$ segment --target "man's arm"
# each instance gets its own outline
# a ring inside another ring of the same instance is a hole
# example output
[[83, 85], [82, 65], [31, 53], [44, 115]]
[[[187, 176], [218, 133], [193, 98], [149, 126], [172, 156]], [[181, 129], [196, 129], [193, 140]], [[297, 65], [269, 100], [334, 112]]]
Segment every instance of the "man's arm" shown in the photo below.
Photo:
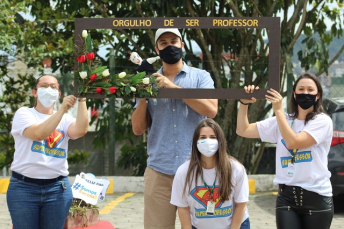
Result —
[[204, 116], [206, 116], [210, 118], [214, 118], [216, 116], [218, 109], [218, 100], [216, 99], [183, 99], [184, 102], [194, 110], [198, 113]]
[[[214, 118], [216, 115], [218, 111], [218, 99], [183, 99], [184, 102], [195, 111], [200, 114], [207, 117]], [[181, 89], [183, 88], [175, 84], [167, 77], [159, 73], [154, 73], [153, 76], [157, 76], [156, 82], [157, 82], [160, 88], [166, 88]]]
[[147, 130], [150, 125], [151, 121], [151, 117], [147, 113], [147, 104], [146, 99], [140, 99], [138, 105], [132, 114], [131, 120], [132, 124], [132, 128], [135, 135], [141, 135]]

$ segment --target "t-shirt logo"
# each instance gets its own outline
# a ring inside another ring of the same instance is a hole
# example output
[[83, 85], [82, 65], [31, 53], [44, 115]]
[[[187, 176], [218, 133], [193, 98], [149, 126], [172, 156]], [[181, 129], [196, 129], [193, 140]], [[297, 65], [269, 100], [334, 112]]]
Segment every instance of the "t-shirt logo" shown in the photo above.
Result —
[[195, 217], [198, 218], [209, 218], [226, 217], [230, 216], [232, 213], [232, 205], [226, 207], [220, 208], [223, 204], [219, 196], [219, 190], [218, 186], [216, 186], [214, 191], [215, 201], [215, 210], [214, 215], [208, 215], [206, 210], [207, 208], [207, 202], [211, 200], [210, 192], [209, 192], [205, 186], [198, 186], [192, 190], [190, 194], [196, 201], [202, 205], [203, 206], [199, 208], [195, 208]]
[[[311, 151], [298, 151], [297, 149], [295, 157], [295, 163], [310, 162], [312, 161], [312, 156]], [[288, 151], [290, 155], [290, 156], [285, 157], [281, 157], [281, 167], [284, 168], [288, 167], [288, 164], [291, 163], [292, 159], [293, 151], [292, 149], [288, 149], [284, 140], [282, 138], [281, 141], [282, 143]]]
[[34, 141], [33, 142], [31, 149], [34, 152], [40, 153], [45, 155], [48, 156], [58, 158], [66, 158], [67, 156], [66, 149], [62, 148], [58, 148], [59, 145], [63, 140], [66, 134], [62, 131], [57, 129], [49, 136], [42, 142]]
[[55, 146], [59, 144], [63, 138], [64, 137], [64, 133], [60, 132], [62, 131], [56, 130], [53, 133], [45, 139], [46, 143], [46, 145], [50, 148], [55, 148]]
[[[208, 191], [206, 187], [202, 186], [204, 187], [200, 186], [202, 187], [198, 187], [192, 190], [191, 193], [192, 197], [205, 207], [207, 207], [207, 202], [211, 200], [210, 192]], [[220, 198], [219, 197], [219, 190], [218, 186], [216, 186], [213, 194], [216, 199], [215, 200], [215, 208], [218, 208], [222, 203]]]

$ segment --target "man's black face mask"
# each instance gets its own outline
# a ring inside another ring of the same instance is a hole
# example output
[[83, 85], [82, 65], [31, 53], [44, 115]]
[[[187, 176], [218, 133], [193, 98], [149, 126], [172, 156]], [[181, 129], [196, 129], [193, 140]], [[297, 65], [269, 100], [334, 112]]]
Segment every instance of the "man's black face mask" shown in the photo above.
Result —
[[168, 46], [162, 50], [159, 50], [159, 55], [160, 57], [165, 63], [170, 64], [174, 64], [178, 62], [182, 57], [182, 48], [180, 48], [173, 46], [169, 45], [171, 46]]

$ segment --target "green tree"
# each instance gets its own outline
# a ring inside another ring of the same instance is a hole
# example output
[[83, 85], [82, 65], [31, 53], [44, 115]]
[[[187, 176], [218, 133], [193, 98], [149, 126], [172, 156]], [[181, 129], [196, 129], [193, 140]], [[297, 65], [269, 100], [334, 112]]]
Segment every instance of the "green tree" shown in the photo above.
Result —
[[[0, 130], [3, 131], [0, 135], [0, 169], [9, 167], [13, 160], [14, 148], [14, 139], [10, 134], [12, 126], [12, 122], [14, 114], [14, 112], [22, 106], [22, 104], [30, 106], [34, 103], [34, 98], [29, 96], [29, 92], [31, 91], [31, 86], [35, 83], [35, 78], [31, 75], [22, 75], [18, 74], [14, 79], [14, 77], [10, 77], [6, 74], [0, 76], [0, 84], [4, 86], [5, 90], [3, 91], [4, 93], [0, 98]], [[6, 68], [2, 67], [1, 70], [3, 72], [7, 72]]]
[[[92, 0], [88, 1], [76, 0], [72, 1], [66, 0], [46, 1], [42, 0], [30, 1], [15, 1], [11, 2], [18, 10], [12, 9], [7, 0], [1, 2], [7, 9], [2, 13], [7, 15], [6, 20], [0, 19], [0, 28], [4, 28], [2, 32], [6, 36], [0, 44], [7, 44], [9, 38], [16, 47], [16, 56], [21, 58], [32, 67], [37, 66], [44, 58], [51, 57], [54, 70], [60, 69], [64, 73], [71, 73], [75, 56], [73, 52], [74, 19], [80, 17], [91, 18], [102, 17], [271, 17], [282, 16], [281, 25], [281, 39], [280, 80], [282, 89], [286, 78], [291, 76], [293, 72], [293, 66], [290, 60], [294, 53], [297, 39], [302, 35], [307, 36], [302, 42], [306, 44], [306, 48], [298, 52], [298, 57], [304, 70], [316, 69], [316, 75], [326, 72], [331, 64], [336, 60], [343, 51], [344, 46], [338, 48], [337, 55], [329, 56], [328, 48], [334, 37], [341, 38], [343, 34], [343, 0], [334, 1], [330, 0], [261, 1], [253, 0], [240, 1], [236, 0], [207, 0], [203, 1], [187, 0], [163, 1], [157, 0], [135, 1], [124, 1]], [[269, 47], [269, 43], [265, 41], [266, 34], [270, 32], [263, 29], [183, 29], [182, 33], [186, 44], [186, 59], [194, 65], [200, 64], [200, 59], [195, 55], [191, 41], [196, 42], [203, 54], [202, 67], [211, 73], [217, 88], [238, 88], [248, 84], [255, 84], [264, 88], [267, 84], [267, 66]], [[144, 30], [98, 30], [91, 31], [96, 51], [102, 45], [107, 45], [114, 48], [116, 57], [116, 71], [130, 71], [133, 67], [126, 58], [127, 51], [131, 50], [136, 51], [144, 58], [157, 55], [153, 51], [154, 41], [154, 31], [150, 29]], [[236, 127], [237, 101], [229, 99], [219, 101], [219, 112], [216, 119], [221, 125], [227, 137], [231, 153], [250, 168], [252, 163], [257, 165], [259, 156], [263, 151], [264, 143], [256, 153], [255, 140], [238, 137], [235, 132]], [[97, 99], [88, 100], [89, 107], [104, 108], [98, 125], [99, 137], [95, 140], [98, 146], [106, 147], [107, 142], [109, 118], [107, 104], [109, 100], [104, 101]], [[132, 138], [130, 120], [132, 105], [131, 101], [125, 101], [127, 113], [119, 112], [122, 117], [117, 120], [127, 135], [120, 135], [115, 139]], [[258, 102], [250, 106], [249, 118], [251, 122], [263, 119], [266, 114], [272, 109], [263, 99]], [[19, 9], [28, 9], [35, 20], [29, 21], [18, 15]], [[221, 54], [225, 52], [235, 53], [235, 61], [226, 60]], [[227, 62], [230, 68], [230, 78], [226, 77], [223, 61]], [[108, 60], [98, 56], [103, 65], [108, 65]], [[282, 95], [286, 96], [287, 91], [281, 90]], [[12, 13], [5, 13], [8, 8]], [[333, 26], [326, 22], [331, 21]]]

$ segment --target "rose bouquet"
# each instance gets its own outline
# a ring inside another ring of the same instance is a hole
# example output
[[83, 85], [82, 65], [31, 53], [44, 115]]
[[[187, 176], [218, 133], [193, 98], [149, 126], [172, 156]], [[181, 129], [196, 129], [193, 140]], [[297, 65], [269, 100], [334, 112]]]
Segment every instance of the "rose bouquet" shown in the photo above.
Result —
[[107, 66], [101, 66], [95, 56], [92, 46], [92, 42], [90, 34], [88, 34], [86, 30], [83, 30], [80, 45], [76, 45], [76, 59], [78, 63], [76, 71], [74, 73], [74, 81], [76, 81], [78, 91], [78, 95], [93, 94], [103, 94], [105, 97], [109, 95], [114, 95], [119, 98], [132, 98], [137, 97], [141, 98], [148, 97], [157, 97], [157, 95], [159, 88], [153, 86], [156, 77], [147, 76], [145, 72], [141, 72], [136, 74], [127, 74], [125, 71], [111, 76]]

